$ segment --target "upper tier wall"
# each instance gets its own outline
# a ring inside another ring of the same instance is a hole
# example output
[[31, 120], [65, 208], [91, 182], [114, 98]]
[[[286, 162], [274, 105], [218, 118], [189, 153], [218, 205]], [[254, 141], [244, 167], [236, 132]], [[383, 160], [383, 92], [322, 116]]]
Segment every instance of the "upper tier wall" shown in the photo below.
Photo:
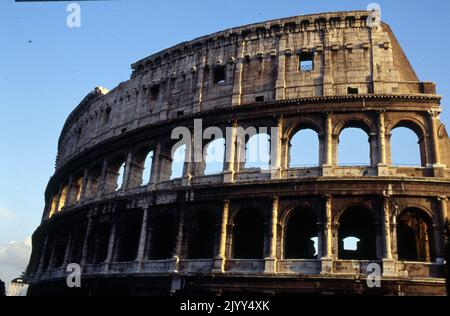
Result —
[[[130, 79], [110, 91], [99, 88], [89, 94], [71, 114], [67, 120], [59, 140], [57, 163], [58, 168], [82, 151], [113, 136], [144, 126], [196, 112], [257, 102], [313, 97], [346, 95], [350, 93], [367, 94], [397, 94], [436, 93], [432, 83], [420, 83], [390, 28], [384, 24], [380, 27], [367, 27], [368, 11], [357, 11], [301, 16], [249, 25], [214, 34], [181, 44], [146, 58], [132, 65], [133, 71]], [[313, 64], [302, 69], [299, 62], [310, 58]]]

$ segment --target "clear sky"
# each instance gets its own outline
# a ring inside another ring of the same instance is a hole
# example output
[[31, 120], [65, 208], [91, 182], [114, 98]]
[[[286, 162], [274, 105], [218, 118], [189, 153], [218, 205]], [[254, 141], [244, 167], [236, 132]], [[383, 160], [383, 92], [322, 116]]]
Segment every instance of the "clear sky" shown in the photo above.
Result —
[[[130, 64], [157, 51], [196, 37], [235, 26], [282, 17], [311, 13], [346, 10], [365, 9], [371, 1], [291, 0], [189, 0], [128, 0], [81, 2], [81, 28], [71, 29], [66, 26], [66, 6], [70, 2], [16, 3], [12, 0], [1, 0], [0, 5], [0, 175], [0, 278], [8, 280], [25, 268], [29, 247], [29, 237], [40, 222], [44, 203], [44, 191], [49, 177], [53, 174], [58, 137], [67, 116], [86, 94], [98, 85], [111, 89], [131, 76]], [[439, 93], [444, 95], [443, 103], [444, 113], [441, 118], [445, 124], [450, 122], [450, 111], [447, 106], [450, 95], [450, 39], [450, 2], [446, 0], [436, 1], [380, 1], [383, 20], [390, 24], [421, 80], [436, 81]], [[406, 143], [401, 137], [398, 143]]]

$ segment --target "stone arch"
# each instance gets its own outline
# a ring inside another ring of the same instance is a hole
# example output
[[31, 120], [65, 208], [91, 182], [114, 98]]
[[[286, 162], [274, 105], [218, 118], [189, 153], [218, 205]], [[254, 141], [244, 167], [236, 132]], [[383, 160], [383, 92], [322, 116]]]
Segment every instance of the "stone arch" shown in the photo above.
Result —
[[86, 191], [86, 197], [89, 198], [93, 197], [99, 192], [101, 183], [102, 169], [102, 163], [98, 162], [94, 162], [88, 169], [88, 175]]
[[133, 152], [132, 157], [132, 162], [129, 168], [129, 187], [132, 188], [141, 186], [147, 184], [151, 182], [152, 168], [154, 163], [155, 153], [155, 146], [150, 144], [146, 144], [139, 147]]
[[107, 167], [105, 178], [105, 186], [106, 192], [112, 192], [117, 191], [123, 189], [126, 182], [125, 176], [126, 160], [127, 155], [124, 153], [118, 153], [108, 160]]
[[264, 255], [264, 226], [265, 228], [264, 218], [259, 210], [255, 208], [245, 208], [247, 209], [242, 209], [236, 212], [232, 218], [233, 222], [232, 249], [232, 257], [236, 259], [263, 259]]
[[71, 204], [76, 204], [81, 198], [81, 194], [84, 189], [83, 186], [85, 182], [84, 181], [84, 173], [80, 171], [79, 172], [75, 174], [74, 179], [71, 190], [69, 202]]
[[188, 148], [187, 144], [180, 144], [174, 148], [173, 152], [170, 158], [171, 159], [170, 172], [170, 180], [180, 178], [184, 175], [185, 167], [186, 162], [188, 153]]
[[349, 128], [358, 128], [363, 130], [369, 137], [371, 134], [375, 134], [377, 133], [377, 129], [374, 123], [366, 116], [357, 114], [353, 116], [352, 117], [341, 120], [334, 126], [333, 130], [333, 134], [337, 136], [341, 134], [344, 129]]
[[[342, 142], [343, 132], [348, 129], [354, 129], [359, 130], [359, 133], [363, 132], [367, 137], [367, 143], [362, 146], [366, 148], [367, 152], [361, 159], [366, 159], [367, 162], [361, 162], [365, 164], [373, 166], [376, 165], [376, 158], [377, 154], [376, 147], [376, 138], [371, 136], [376, 135], [374, 131], [374, 127], [372, 123], [368, 122], [364, 119], [351, 119], [338, 124], [335, 128], [335, 144], [337, 149], [336, 153], [336, 157], [335, 161], [342, 164], [343, 156], [353, 156], [349, 154], [355, 152], [348, 146], [351, 145], [347, 142]], [[355, 143], [355, 137], [360, 137], [360, 135], [352, 134], [352, 139], [351, 148]], [[352, 164], [359, 163], [359, 161], [352, 161], [354, 160], [345, 162], [347, 164]]]
[[271, 136], [269, 132], [263, 133], [258, 132], [257, 134], [253, 135], [246, 140], [245, 147], [245, 161], [244, 168], [253, 168], [268, 169], [270, 168], [271, 148], [270, 144]]
[[291, 139], [295, 134], [301, 130], [305, 129], [309, 129], [313, 130], [319, 135], [323, 135], [323, 129], [322, 124], [311, 118], [299, 118], [301, 119], [295, 121], [285, 128], [284, 135], [283, 137], [287, 139]]
[[414, 117], [410, 116], [406, 116], [394, 121], [389, 122], [391, 123], [386, 127], [387, 134], [390, 135], [394, 129], [401, 127], [403, 127], [407, 128], [411, 130], [416, 134], [419, 139], [420, 140], [426, 137], [427, 133], [427, 129], [423, 123], [418, 119]]
[[[377, 240], [378, 230], [376, 226], [377, 222], [373, 211], [369, 208], [354, 204], [340, 212], [338, 219], [338, 258], [346, 260], [373, 260], [377, 259]], [[357, 240], [357, 244], [354, 244], [355, 248], [351, 249], [345, 247], [344, 242], [350, 237]]]
[[392, 122], [387, 128], [387, 141], [389, 145], [388, 148], [388, 161], [391, 165], [393, 163], [392, 158], [392, 149], [391, 138], [393, 133], [395, 129], [401, 128], [405, 128], [413, 132], [417, 136], [419, 145], [421, 166], [426, 166], [428, 161], [427, 136], [428, 134], [425, 126], [417, 118], [411, 117], [403, 118], [395, 122]]
[[211, 140], [203, 147], [203, 152], [204, 170], [200, 173], [207, 175], [218, 174], [224, 171], [224, 167], [226, 150], [225, 145], [226, 147], [226, 139], [224, 137]]
[[[293, 168], [301, 166], [320, 166], [322, 162], [322, 153], [323, 141], [321, 135], [318, 131], [317, 127], [307, 124], [303, 124], [305, 125], [298, 126], [297, 130], [289, 139], [287, 145], [287, 164], [286, 164], [288, 168]], [[314, 152], [315, 158], [309, 157], [305, 159], [306, 155], [302, 156], [307, 152], [312, 150]], [[312, 144], [308, 143], [307, 151], [305, 146], [303, 146], [304, 142], [313, 141], [314, 137], [316, 141]], [[303, 135], [309, 135], [305, 138], [301, 139], [299, 138]], [[309, 130], [310, 134], [307, 134]], [[315, 137], [312, 135], [315, 134]]]
[[407, 261], [428, 262], [434, 261], [436, 254], [436, 250], [433, 231], [433, 219], [430, 213], [423, 208], [415, 207], [407, 207], [397, 215], [397, 252], [399, 260]]
[[213, 212], [204, 210], [206, 211], [199, 211], [193, 218], [190, 225], [188, 253], [188, 257], [192, 259], [200, 259], [213, 258], [214, 254], [215, 239], [216, 229], [216, 222], [215, 217]]

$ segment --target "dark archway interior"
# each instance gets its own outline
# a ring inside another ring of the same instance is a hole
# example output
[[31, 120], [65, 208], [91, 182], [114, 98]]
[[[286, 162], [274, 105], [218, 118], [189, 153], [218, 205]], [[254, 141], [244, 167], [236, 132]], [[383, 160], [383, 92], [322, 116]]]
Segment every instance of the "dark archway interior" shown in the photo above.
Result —
[[317, 226], [317, 219], [313, 211], [309, 209], [295, 209], [289, 219], [287, 223], [285, 243], [285, 259], [314, 259], [317, 257], [314, 243], [311, 238], [318, 237]]
[[101, 263], [105, 261], [107, 257], [108, 245], [109, 244], [110, 226], [106, 224], [97, 224], [89, 244], [88, 261], [90, 263]]
[[259, 211], [254, 209], [246, 209], [248, 210], [243, 210], [238, 213], [235, 220], [233, 237], [233, 257], [237, 259], [263, 259], [264, 235], [264, 223]]
[[81, 262], [82, 252], [85, 234], [85, 229], [81, 228], [79, 229], [81, 230], [73, 231], [72, 232], [72, 245], [70, 255], [70, 262], [73, 263], [79, 263]]
[[67, 242], [67, 237], [63, 235], [65, 234], [59, 234], [55, 242], [54, 256], [53, 267], [61, 267], [64, 261], [65, 254]]
[[199, 259], [212, 258], [214, 255], [215, 226], [214, 216], [209, 212], [201, 212], [195, 219], [191, 228], [191, 235], [189, 247], [189, 258], [195, 259]]
[[135, 260], [137, 256], [138, 246], [139, 248], [140, 233], [141, 223], [140, 218], [133, 218], [131, 219], [124, 220], [118, 228], [118, 232], [117, 241], [118, 242], [117, 249], [117, 262], [130, 262]]
[[[376, 260], [377, 256], [376, 251], [376, 232], [373, 217], [369, 210], [361, 207], [350, 207], [341, 215], [338, 234], [339, 238], [338, 241], [339, 245], [338, 254], [339, 259], [350, 260]], [[356, 250], [345, 249], [344, 244], [344, 240], [350, 237], [353, 237], [359, 239]]]
[[409, 209], [402, 213], [398, 218], [397, 235], [397, 247], [399, 260], [423, 262], [430, 262], [433, 258], [432, 248], [431, 246], [430, 221], [422, 211], [414, 209]]
[[173, 220], [171, 216], [167, 214], [162, 214], [155, 218], [154, 222], [153, 229], [151, 236], [151, 251], [150, 255], [151, 259], [156, 260], [169, 259], [172, 257], [175, 245], [176, 237], [175, 225]]

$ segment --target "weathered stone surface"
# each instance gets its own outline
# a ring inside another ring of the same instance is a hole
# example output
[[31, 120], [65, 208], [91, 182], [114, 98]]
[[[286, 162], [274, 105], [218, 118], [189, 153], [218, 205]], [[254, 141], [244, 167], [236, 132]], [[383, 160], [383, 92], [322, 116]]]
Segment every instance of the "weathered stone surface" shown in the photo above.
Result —
[[[447, 200], [450, 190], [450, 140], [443, 124], [439, 121], [440, 101], [433, 83], [419, 81], [388, 25], [366, 27], [366, 10], [301, 16], [244, 26], [202, 37], [155, 54], [133, 64], [131, 78], [110, 91], [99, 87], [85, 97], [68, 118], [60, 137], [55, 173], [48, 184], [43, 219], [33, 237], [33, 251], [28, 270], [31, 294], [71, 293], [64, 288], [65, 266], [71, 262], [80, 263], [92, 291], [77, 294], [125, 293], [129, 294], [212, 293], [234, 293], [239, 287], [243, 291], [272, 291], [277, 294], [342, 293], [393, 295], [444, 294], [444, 224], [448, 219]], [[281, 127], [281, 132], [272, 153], [273, 170], [267, 173], [245, 168], [238, 141], [225, 153], [228, 158], [222, 174], [205, 176], [205, 162], [185, 163], [182, 178], [171, 180], [172, 150], [171, 130], [177, 126], [193, 127], [193, 118], [203, 118], [203, 127], [216, 126], [225, 131], [225, 127]], [[370, 166], [339, 166], [337, 150], [340, 132], [347, 127], [361, 127], [370, 138]], [[390, 136], [396, 127], [408, 127], [416, 133], [420, 141], [421, 167], [392, 166]], [[312, 128], [319, 136], [319, 165], [311, 168], [294, 168], [289, 165], [289, 140], [302, 128]], [[382, 288], [370, 289], [364, 283], [373, 262], [381, 268]], [[343, 249], [343, 238], [357, 235], [362, 246], [355, 254]], [[150, 179], [142, 179], [145, 162], [151, 152], [152, 158]], [[316, 254], [309, 250], [312, 236], [317, 238]], [[120, 166], [124, 166], [122, 186], [117, 186]], [[418, 242], [411, 247], [408, 231]]]

